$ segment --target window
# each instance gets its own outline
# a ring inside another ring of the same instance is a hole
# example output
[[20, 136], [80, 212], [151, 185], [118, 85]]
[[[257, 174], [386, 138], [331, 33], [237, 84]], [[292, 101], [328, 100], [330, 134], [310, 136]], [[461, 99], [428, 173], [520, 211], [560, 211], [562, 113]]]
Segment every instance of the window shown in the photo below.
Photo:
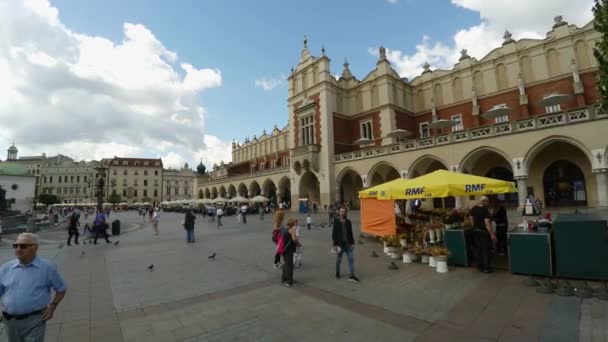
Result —
[[123, 186], [127, 186], [127, 179], [123, 179]]
[[148, 161], [144, 161], [143, 164], [144, 166], [148, 166], [149, 164], [149, 162]]
[[556, 113], [561, 111], [561, 105], [559, 104], [555, 104], [557, 105], [546, 106], [545, 108], [545, 112], [548, 113]]
[[116, 194], [116, 190], [113, 189], [112, 191], [112, 195], [116, 196], [117, 192]]
[[312, 144], [314, 144], [314, 127], [313, 129], [314, 122], [312, 114], [301, 118], [300, 119], [301, 132], [300, 143], [301, 146]]
[[114, 165], [118, 165], [120, 163], [116, 160], [114, 161], [113, 162]]
[[117, 175], [117, 171], [115, 168], [113, 171], [113, 175]]
[[158, 195], [158, 190], [154, 190], [154, 197], [157, 197]]
[[127, 196], [127, 190], [125, 189], [123, 189], [122, 196], [125, 197]]
[[158, 186], [159, 185], [158, 182], [159, 184], [158, 179], [154, 179], [154, 186]]
[[136, 197], [138, 196], [138, 194], [137, 190], [133, 190], [133, 196]]
[[144, 182], [143, 185], [146, 186], [148, 185], [148, 181], [146, 180], [142, 181]]
[[80, 187], [76, 187], [75, 190], [75, 194], [80, 194]]
[[429, 129], [429, 124], [428, 122], [424, 122], [419, 124], [420, 137], [422, 138], [426, 138], [429, 137], [430, 134]]
[[68, 175], [64, 176], [64, 182], [67, 183], [68, 181], [68, 176], [66, 176]]
[[128, 171], [126, 169], [123, 171], [123, 175], [128, 175]]
[[148, 175], [148, 170], [144, 170], [144, 175]]
[[83, 178], [84, 182], [87, 182], [87, 177], [86, 174]]
[[271, 162], [271, 166], [269, 167], [274, 168], [276, 167], [276, 159], [272, 159]]
[[456, 131], [460, 131], [464, 129], [462, 119], [462, 115], [460, 114], [456, 114], [458, 115], [453, 115], [452, 114], [451, 119], [454, 124], [452, 127], [452, 131], [454, 132]]
[[69, 194], [73, 194], [74, 193], [74, 189], [75, 188], [71, 187], [69, 189]]
[[170, 186], [167, 186], [166, 189], [165, 193], [166, 191], [166, 194], [170, 195]]
[[146, 197], [147, 197], [147, 190], [144, 189], [143, 192], [143, 196]]
[[134, 175], [138, 175], [138, 170], [135, 170], [134, 173]]
[[372, 124], [371, 120], [366, 120], [368, 121], [361, 122], [360, 125], [360, 130], [361, 138], [366, 139], [373, 139], [372, 132]]
[[265, 164], [264, 162], [260, 162], [259, 166], [259, 170], [263, 171], [265, 168]]
[[80, 182], [80, 176], [77, 176], [76, 179], [77, 182]]
[[139, 162], [136, 161], [134, 164], [135, 166], [139, 166]]
[[251, 164], [250, 169], [251, 173], [254, 173], [256, 171], [256, 167], [255, 164]]
[[288, 157], [283, 157], [283, 166], [285, 166], [289, 165], [289, 161]]
[[58, 182], [61, 183], [62, 183], [62, 178], [60, 175], [58, 178]]
[[168, 180], [166, 181], [167, 185], [170, 185], [170, 180]]
[[87, 188], [85, 187], [83, 187], [83, 194], [86, 194], [87, 192]]
[[184, 195], [187, 195], [185, 196], [189, 195], [188, 192], [188, 188], [186, 187], [184, 187]]
[[496, 124], [501, 123], [509, 122], [509, 118], [508, 115], [504, 115], [495, 118], [495, 122]]
[[154, 175], [158, 175], [158, 170], [155, 170], [154, 173]]
[[47, 178], [48, 177], [44, 176], [43, 181], [45, 183], [47, 183]]
[[70, 182], [72, 183], [74, 180], [74, 176], [70, 176]]
[[128, 165], [128, 161], [123, 161], [122, 164], [123, 165], [125, 166]]
[[174, 187], [174, 194], [177, 195], [178, 195], [178, 187], [176, 187], [178, 186]]

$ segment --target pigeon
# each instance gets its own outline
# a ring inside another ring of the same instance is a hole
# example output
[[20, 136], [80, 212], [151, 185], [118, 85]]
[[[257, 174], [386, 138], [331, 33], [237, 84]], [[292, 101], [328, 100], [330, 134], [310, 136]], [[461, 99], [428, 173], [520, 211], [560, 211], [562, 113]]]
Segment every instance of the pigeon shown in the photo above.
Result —
[[147, 267], [148, 269], [148, 270], [152, 271], [154, 269], [154, 265], [152, 264]]
[[83, 250], [81, 253], [81, 256], [84, 256], [85, 254], [85, 253]]
[[212, 255], [208, 256], [208, 259], [212, 259], [215, 260], [216, 253], [214, 252]]
[[358, 244], [364, 244], [364, 242], [362, 238], [359, 238], [358, 240]]
[[59, 243], [58, 248], [63, 248], [64, 244], [60, 244]]
[[117, 241], [113, 244], [116, 245], [120, 244], [119, 243], [119, 241]]
[[389, 266], [388, 267], [389, 270], [395, 270], [399, 269], [397, 265], [393, 262], [390, 262]]
[[370, 254], [371, 257], [376, 258], [378, 257], [378, 254], [374, 251], [372, 250]]

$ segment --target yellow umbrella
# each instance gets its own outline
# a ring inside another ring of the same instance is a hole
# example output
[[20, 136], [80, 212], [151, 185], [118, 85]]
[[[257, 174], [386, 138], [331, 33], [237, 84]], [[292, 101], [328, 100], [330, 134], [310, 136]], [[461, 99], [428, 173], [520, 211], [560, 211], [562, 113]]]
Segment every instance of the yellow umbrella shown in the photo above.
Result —
[[439, 198], [453, 196], [488, 195], [517, 192], [515, 184], [511, 182], [466, 174], [451, 172], [444, 170], [440, 170], [412, 179], [399, 179], [382, 184], [359, 192], [359, 198], [375, 198], [385, 200], [427, 198]]

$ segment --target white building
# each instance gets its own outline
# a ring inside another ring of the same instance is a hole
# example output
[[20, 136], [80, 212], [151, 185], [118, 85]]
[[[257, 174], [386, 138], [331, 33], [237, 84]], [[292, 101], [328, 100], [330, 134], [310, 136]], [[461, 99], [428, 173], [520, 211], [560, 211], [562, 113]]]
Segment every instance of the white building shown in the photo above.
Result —
[[33, 206], [35, 191], [36, 176], [27, 173], [25, 169], [21, 166], [12, 164], [4, 164], [0, 166], [0, 187], [6, 191], [5, 197], [7, 201], [14, 201], [14, 204], [10, 207], [13, 209], [24, 211], [30, 210]]

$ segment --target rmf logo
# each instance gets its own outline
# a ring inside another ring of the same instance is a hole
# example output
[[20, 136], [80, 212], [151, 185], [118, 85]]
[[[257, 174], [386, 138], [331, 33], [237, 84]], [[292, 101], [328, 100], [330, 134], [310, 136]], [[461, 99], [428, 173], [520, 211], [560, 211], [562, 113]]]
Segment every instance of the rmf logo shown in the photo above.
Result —
[[406, 196], [415, 195], [420, 195], [424, 193], [425, 189], [424, 187], [419, 187], [417, 188], [407, 188], [405, 192]]
[[369, 196], [376, 196], [377, 195], [377, 191], [369, 191]]
[[484, 184], [466, 184], [465, 187], [465, 192], [480, 192], [485, 190], [486, 185]]

